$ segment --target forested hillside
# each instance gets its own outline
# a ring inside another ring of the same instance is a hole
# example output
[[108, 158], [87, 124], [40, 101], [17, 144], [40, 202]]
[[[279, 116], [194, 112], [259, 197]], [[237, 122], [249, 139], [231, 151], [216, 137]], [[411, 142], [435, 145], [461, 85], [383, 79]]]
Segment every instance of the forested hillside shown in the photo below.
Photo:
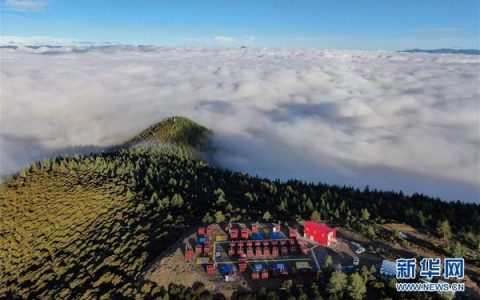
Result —
[[[467, 244], [478, 244], [480, 231], [480, 206], [472, 204], [448, 203], [419, 195], [407, 196], [398, 193], [364, 190], [320, 184], [309, 184], [295, 180], [285, 182], [273, 181], [216, 168], [172, 148], [138, 146], [125, 148], [114, 152], [71, 157], [60, 157], [32, 164], [0, 187], [0, 298], [16, 296], [23, 298], [71, 298], [90, 299], [97, 298], [159, 296], [169, 292], [178, 293], [177, 289], [166, 291], [149, 283], [137, 287], [140, 272], [144, 266], [187, 228], [199, 223], [222, 222], [228, 220], [276, 220], [289, 221], [309, 219], [312, 215], [323, 220], [361, 231], [367, 231], [377, 223], [392, 222], [403, 222], [435, 232], [440, 221], [448, 220], [460, 241]], [[186, 147], [200, 145], [196, 141], [189, 143], [179, 142]], [[183, 141], [197, 139], [188, 133]], [[137, 144], [140, 140], [133, 139], [130, 144]], [[193, 295], [194, 290], [182, 290]]]

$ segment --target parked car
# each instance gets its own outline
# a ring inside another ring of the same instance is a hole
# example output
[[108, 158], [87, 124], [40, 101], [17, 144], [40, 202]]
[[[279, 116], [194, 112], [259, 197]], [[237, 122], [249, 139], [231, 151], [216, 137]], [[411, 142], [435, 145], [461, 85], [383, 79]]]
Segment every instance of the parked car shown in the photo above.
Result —
[[359, 262], [359, 259], [356, 255], [353, 259], [353, 264], [354, 266], [358, 266]]
[[408, 238], [409, 237], [405, 234], [401, 232], [400, 233], [399, 231], [398, 236], [401, 240], [407, 240]]
[[351, 241], [351, 244], [356, 247], [359, 248], [362, 246], [358, 243], [353, 241]]
[[365, 248], [361, 247], [357, 249], [356, 248], [355, 253], [360, 254], [365, 252]]

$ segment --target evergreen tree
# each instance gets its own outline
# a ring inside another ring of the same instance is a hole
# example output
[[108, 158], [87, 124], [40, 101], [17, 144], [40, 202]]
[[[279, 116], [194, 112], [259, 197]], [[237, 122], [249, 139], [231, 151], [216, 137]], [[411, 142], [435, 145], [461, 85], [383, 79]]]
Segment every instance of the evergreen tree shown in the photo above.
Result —
[[311, 215], [310, 219], [313, 221], [317, 222], [321, 222], [321, 217], [318, 211], [316, 210], [314, 210]]
[[281, 212], [286, 212], [287, 210], [287, 205], [285, 200], [281, 200], [279, 206], [278, 205], [278, 210]]
[[333, 262], [333, 260], [331, 256], [329, 255], [328, 255], [325, 261], [324, 266], [326, 268], [330, 268], [332, 266]]
[[443, 237], [444, 242], [448, 242], [451, 238], [452, 237], [452, 233], [450, 225], [448, 220], [443, 220], [445, 221], [441, 222], [437, 228], [437, 231], [439, 235]]
[[426, 224], [426, 218], [423, 212], [424, 211], [419, 211], [417, 215], [417, 217], [418, 221], [421, 226], [425, 226]]
[[373, 274], [371, 275], [376, 274], [377, 270], [375, 266], [376, 265], [371, 264], [373, 265], [370, 267], [370, 273]]
[[214, 196], [215, 194], [217, 198], [216, 201], [217, 206], [221, 206], [225, 204], [227, 202], [225, 198], [225, 193], [221, 188], [217, 188], [214, 192]]
[[184, 201], [181, 195], [175, 193], [171, 201], [172, 206], [175, 207], [180, 208], [184, 205]]
[[208, 211], [202, 219], [202, 223], [207, 224], [209, 224], [213, 222], [214, 220]]
[[376, 237], [376, 232], [374, 227], [373, 226], [369, 224], [368, 226], [367, 224], [366, 230], [366, 234], [370, 237]]
[[269, 211], [266, 211], [263, 215], [263, 220], [267, 221], [267, 222], [271, 220], [272, 217]]
[[347, 277], [343, 272], [339, 271], [336, 271], [332, 273], [332, 274], [327, 287], [327, 290], [331, 295], [340, 297], [341, 298], [347, 286]]
[[355, 300], [359, 300], [363, 299], [366, 293], [367, 289], [367, 288], [363, 279], [358, 273], [354, 273], [349, 276], [349, 283], [347, 289], [348, 294], [350, 298]]
[[224, 222], [226, 218], [225, 217], [222, 212], [223, 211], [217, 211], [215, 214], [215, 219], [216, 223]]
[[149, 204], [152, 206], [157, 205], [159, 202], [159, 198], [158, 196], [154, 191], [151, 197], [150, 196]]
[[463, 246], [457, 241], [454, 246], [453, 248], [452, 255], [454, 257], [464, 257], [465, 255], [465, 251]]
[[313, 206], [312, 201], [309, 197], [305, 203], [305, 206], [308, 212], [309, 211], [313, 211], [314, 207]]
[[368, 210], [369, 209], [363, 208], [361, 211], [361, 218], [366, 221], [368, 221], [370, 218], [370, 214]]

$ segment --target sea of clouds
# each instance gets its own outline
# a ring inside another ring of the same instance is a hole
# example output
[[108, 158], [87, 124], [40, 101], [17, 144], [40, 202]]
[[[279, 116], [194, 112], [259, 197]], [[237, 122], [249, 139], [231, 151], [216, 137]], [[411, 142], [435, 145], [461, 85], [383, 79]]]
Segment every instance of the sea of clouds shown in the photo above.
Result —
[[201, 49], [119, 46], [73, 47], [14, 47], [1, 49], [1, 88], [0, 173], [4, 175], [17, 171], [34, 160], [60, 153], [99, 151], [106, 146], [123, 142], [153, 123], [171, 115], [183, 115], [213, 129], [217, 148], [216, 161], [225, 167], [275, 179], [299, 178], [308, 181], [392, 190], [408, 193], [419, 192], [449, 200], [480, 202], [480, 56], [386, 52], [268, 49]]

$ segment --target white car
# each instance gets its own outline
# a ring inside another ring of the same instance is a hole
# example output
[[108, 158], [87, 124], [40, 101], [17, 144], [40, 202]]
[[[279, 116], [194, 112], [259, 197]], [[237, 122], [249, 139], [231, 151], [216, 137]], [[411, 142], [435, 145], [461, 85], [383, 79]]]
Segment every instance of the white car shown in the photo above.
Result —
[[352, 241], [351, 244], [356, 247], [358, 248], [362, 247], [361, 246], [359, 243], [355, 242]]
[[353, 264], [354, 266], [358, 266], [359, 262], [359, 259], [356, 255], [353, 259]]
[[355, 253], [360, 254], [365, 252], [365, 248], [361, 247], [357, 249], [356, 248]]

